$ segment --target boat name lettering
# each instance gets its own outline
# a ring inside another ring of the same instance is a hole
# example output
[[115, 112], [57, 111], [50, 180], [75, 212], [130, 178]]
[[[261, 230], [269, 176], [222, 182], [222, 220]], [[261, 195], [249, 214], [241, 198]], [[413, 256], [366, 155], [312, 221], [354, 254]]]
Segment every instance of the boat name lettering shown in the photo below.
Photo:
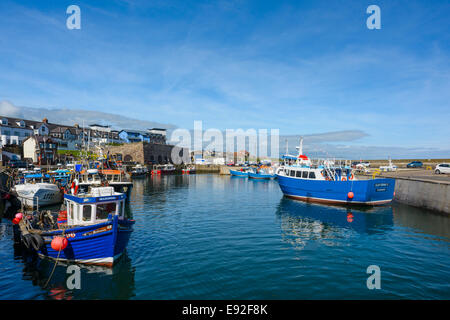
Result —
[[377, 187], [387, 187], [390, 185], [387, 183], [378, 183], [373, 186]]
[[380, 188], [375, 190], [377, 191], [375, 192], [384, 192], [388, 189], [384, 188]]
[[112, 225], [107, 225], [109, 226], [105, 226], [94, 230], [83, 234], [83, 236], [88, 236], [104, 232], [106, 232], [112, 229]]

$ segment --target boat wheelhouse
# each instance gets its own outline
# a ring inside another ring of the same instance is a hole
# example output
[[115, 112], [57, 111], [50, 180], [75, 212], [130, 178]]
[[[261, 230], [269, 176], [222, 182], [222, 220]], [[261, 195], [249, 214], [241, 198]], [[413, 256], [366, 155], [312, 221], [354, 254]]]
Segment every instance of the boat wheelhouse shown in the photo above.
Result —
[[108, 185], [114, 188], [115, 192], [124, 193], [127, 195], [128, 200], [133, 186], [132, 180], [130, 181], [124, 172], [120, 170], [114, 169], [87, 169], [81, 171], [75, 176], [80, 189], [86, 193], [90, 187], [96, 187]]
[[[123, 253], [129, 240], [135, 221], [125, 218], [125, 194], [115, 192], [112, 187], [91, 188], [90, 193], [65, 194], [64, 199], [66, 211], [60, 211], [57, 218], [47, 210], [37, 215], [22, 218], [19, 223], [22, 241], [24, 245], [35, 250], [41, 256], [65, 262], [101, 265], [111, 267]], [[44, 221], [47, 223], [38, 223]]]

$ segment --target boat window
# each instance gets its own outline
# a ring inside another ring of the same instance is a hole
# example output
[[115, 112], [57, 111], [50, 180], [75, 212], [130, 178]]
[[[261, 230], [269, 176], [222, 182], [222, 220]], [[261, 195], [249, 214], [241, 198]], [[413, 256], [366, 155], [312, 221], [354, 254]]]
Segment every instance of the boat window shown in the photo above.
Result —
[[109, 181], [112, 181], [112, 175], [107, 175], [106, 179]]
[[290, 172], [290, 176], [293, 177], [295, 176], [295, 170], [291, 170]]
[[301, 177], [302, 173], [302, 171], [296, 171], [296, 177], [302, 178]]
[[309, 178], [311, 179], [315, 179], [316, 178], [315, 174], [316, 173], [312, 171], [310, 172], [309, 173]]
[[308, 176], [308, 171], [303, 171], [302, 174], [302, 178], [307, 178]]
[[119, 217], [123, 217], [123, 202], [119, 202], [118, 211], [118, 213]]
[[71, 220], [73, 221], [74, 219], [74, 205], [71, 201], [70, 203], [69, 210], [69, 215]]
[[113, 181], [119, 181], [119, 175], [114, 175], [113, 177]]
[[289, 176], [289, 170], [287, 169], [285, 169], [285, 172], [286, 176]]
[[99, 204], [97, 205], [96, 216], [96, 220], [102, 220], [107, 219], [109, 214], [110, 214], [114, 215], [116, 211], [116, 203], [107, 203], [103, 204]]
[[90, 205], [85, 205], [83, 206], [82, 221], [89, 221], [91, 220], [92, 206]]

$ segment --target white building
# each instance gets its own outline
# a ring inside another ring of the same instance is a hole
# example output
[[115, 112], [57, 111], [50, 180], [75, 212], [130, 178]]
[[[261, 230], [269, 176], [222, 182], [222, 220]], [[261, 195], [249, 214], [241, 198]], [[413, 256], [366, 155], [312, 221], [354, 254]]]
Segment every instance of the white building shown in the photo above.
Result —
[[0, 130], [0, 142], [1, 146], [9, 144], [15, 144], [20, 145], [24, 140], [30, 136], [35, 135], [49, 135], [49, 129], [46, 123], [45, 117], [42, 122], [37, 121], [25, 120], [16, 118], [6, 117], [1, 117]]

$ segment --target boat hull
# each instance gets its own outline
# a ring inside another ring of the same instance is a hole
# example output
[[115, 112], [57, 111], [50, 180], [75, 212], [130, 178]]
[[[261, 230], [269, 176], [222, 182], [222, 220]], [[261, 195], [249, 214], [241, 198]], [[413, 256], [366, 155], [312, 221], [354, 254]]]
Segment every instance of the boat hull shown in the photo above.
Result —
[[[56, 230], [42, 234], [45, 244], [38, 252], [39, 256], [70, 263], [78, 263], [111, 267], [120, 257], [123, 253], [129, 241], [132, 231], [134, 220], [120, 220], [115, 216], [108, 222], [87, 226], [65, 229], [63, 235], [61, 230]], [[68, 243], [66, 248], [60, 252], [52, 249], [51, 244], [52, 239], [57, 236], [66, 236]]]
[[230, 168], [229, 173], [230, 171], [230, 175], [234, 176], [243, 177], [248, 177], [249, 175], [249, 173], [248, 172], [244, 172], [235, 170], [231, 170]]
[[47, 206], [61, 203], [63, 198], [63, 194], [57, 186], [53, 184], [43, 183], [37, 183], [35, 184], [30, 184], [16, 185], [15, 190], [19, 198], [25, 206], [30, 208], [40, 206]]
[[[392, 201], [395, 185], [395, 179], [389, 179], [358, 180], [350, 181], [332, 181], [316, 180], [300, 179], [277, 175], [279, 185], [281, 190], [285, 196], [293, 199], [312, 202], [331, 204], [346, 204], [369, 205], [379, 205], [388, 203]], [[348, 192], [353, 192], [353, 197], [351, 200], [348, 196]]]

